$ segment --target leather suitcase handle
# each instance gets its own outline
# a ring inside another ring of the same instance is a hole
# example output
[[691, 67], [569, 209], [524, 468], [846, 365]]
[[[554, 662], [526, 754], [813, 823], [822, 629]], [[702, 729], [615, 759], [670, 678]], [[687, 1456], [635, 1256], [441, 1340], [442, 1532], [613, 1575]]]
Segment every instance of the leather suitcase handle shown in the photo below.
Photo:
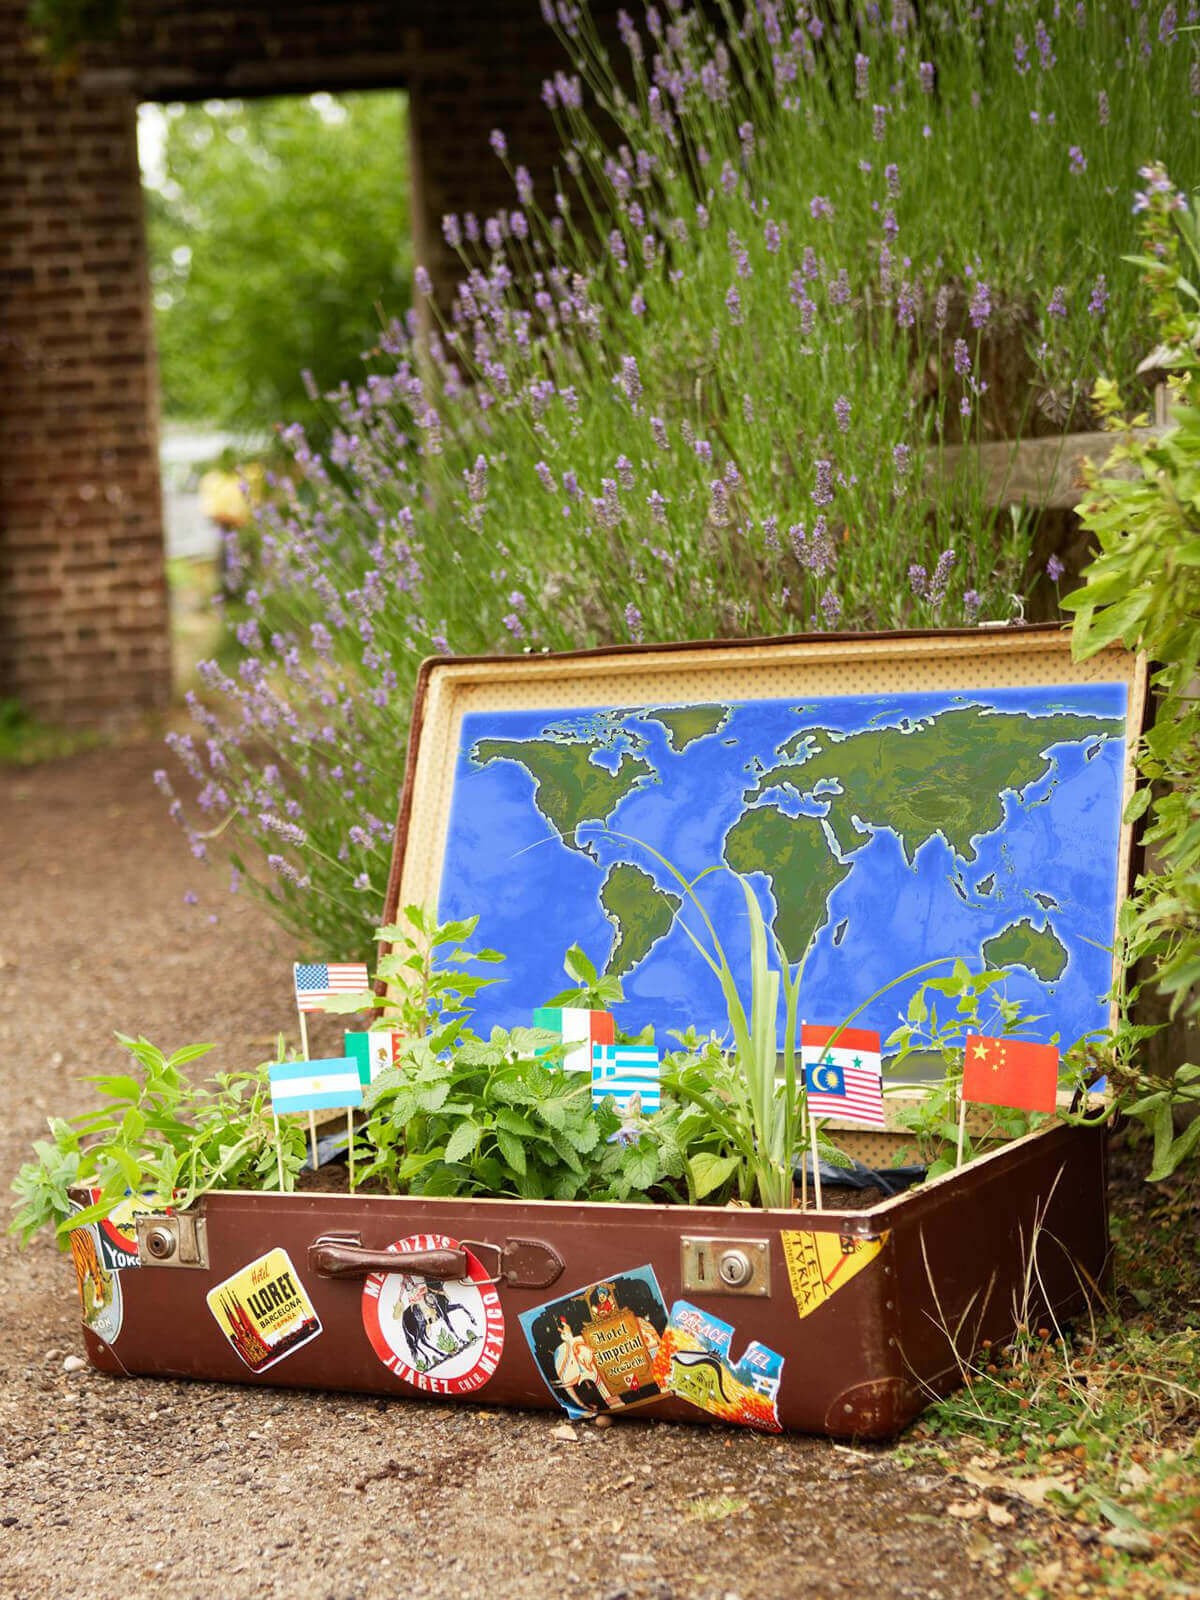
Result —
[[346, 1241], [318, 1240], [310, 1246], [308, 1256], [310, 1269], [320, 1277], [339, 1278], [365, 1277], [376, 1272], [405, 1272], [434, 1279], [459, 1280], [468, 1276], [467, 1254], [463, 1249], [400, 1252], [370, 1249]]

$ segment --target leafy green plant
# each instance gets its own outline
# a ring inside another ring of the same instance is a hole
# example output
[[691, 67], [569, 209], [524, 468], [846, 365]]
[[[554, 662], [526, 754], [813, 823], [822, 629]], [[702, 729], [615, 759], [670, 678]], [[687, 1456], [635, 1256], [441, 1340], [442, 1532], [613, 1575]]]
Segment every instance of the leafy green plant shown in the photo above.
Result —
[[545, 1003], [549, 1006], [573, 1006], [603, 1010], [622, 1002], [624, 998], [623, 986], [619, 977], [598, 973], [596, 966], [577, 943], [569, 948], [564, 959], [564, 969], [568, 977], [574, 980], [574, 985], [553, 996]]
[[361, 1139], [368, 1159], [362, 1177], [378, 1179], [391, 1191], [430, 1195], [488, 1195], [540, 1199], [586, 1199], [621, 1201], [642, 1198], [661, 1182], [682, 1176], [682, 1161], [668, 1139], [642, 1132], [617, 1140], [623, 1123], [610, 1100], [592, 1106], [590, 1074], [565, 1073], [553, 1057], [557, 1036], [541, 1030], [521, 1028], [506, 1032], [497, 1028], [486, 1041], [462, 1031], [449, 1055], [440, 1057], [426, 1038], [405, 1045], [401, 1062], [381, 1074], [368, 1093], [369, 1116]]
[[[1200, 1019], [1200, 702], [1195, 689], [1200, 660], [1200, 295], [1194, 283], [1200, 263], [1200, 224], [1161, 166], [1143, 169], [1146, 191], [1140, 196], [1148, 254], [1139, 258], [1150, 308], [1173, 367], [1171, 427], [1160, 437], [1119, 436], [1103, 470], [1091, 471], [1080, 519], [1099, 549], [1078, 590], [1064, 598], [1064, 607], [1075, 614], [1071, 646], [1077, 659], [1087, 659], [1117, 639], [1148, 656], [1157, 701], [1154, 722], [1137, 749], [1141, 785], [1126, 809], [1127, 822], [1143, 820], [1147, 863], [1119, 917], [1126, 1021], [1118, 1033], [1102, 1043], [1127, 1113], [1148, 1123], [1155, 1141], [1154, 1177], [1162, 1177], [1200, 1146], [1200, 1115], [1175, 1136], [1175, 1110], [1200, 1108], [1200, 1068], [1184, 1062], [1170, 1079], [1154, 1079], [1139, 1066], [1140, 1047], [1150, 1031], [1131, 1032], [1127, 1012], [1140, 987], [1135, 973], [1148, 970], [1173, 1019]], [[1110, 382], [1098, 388], [1097, 401], [1114, 430], [1119, 430], [1120, 394]]]
[[[207, 1189], [240, 1187], [292, 1189], [305, 1154], [303, 1129], [294, 1121], [280, 1126], [281, 1171], [265, 1071], [219, 1074], [207, 1085], [195, 1085], [181, 1069], [213, 1048], [206, 1044], [185, 1047], [167, 1057], [147, 1040], [117, 1036], [133, 1058], [134, 1071], [89, 1077], [106, 1101], [101, 1107], [72, 1118], [49, 1120], [51, 1139], [35, 1141], [34, 1160], [22, 1166], [13, 1184], [19, 1202], [12, 1228], [25, 1242], [44, 1225], [55, 1225], [61, 1235], [73, 1227], [105, 1217], [129, 1194], [145, 1196], [148, 1209], [174, 1204], [183, 1207]], [[91, 1205], [73, 1212], [67, 1192], [72, 1186], [99, 1191]]]
[[[902, 1076], [907, 1063], [927, 1065], [932, 1057], [941, 1064], [941, 1077], [896, 1108], [896, 1121], [915, 1135], [914, 1151], [900, 1153], [901, 1161], [913, 1154], [928, 1170], [928, 1177], [935, 1178], [956, 1167], [959, 1126], [959, 1103], [966, 1035], [1011, 1036], [1042, 1018], [1025, 1014], [1020, 1002], [1008, 999], [1000, 989], [1009, 974], [1003, 970], [989, 969], [973, 974], [960, 958], [947, 976], [927, 979], [910, 999], [905, 1019], [885, 1043], [897, 1047], [891, 1065], [892, 1076]], [[994, 1140], [1019, 1138], [1046, 1117], [1013, 1109], [980, 1107], [979, 1112], [988, 1114], [987, 1123], [972, 1136], [964, 1136], [963, 1159], [966, 1163]], [[939, 1015], [939, 996], [946, 1003]]]

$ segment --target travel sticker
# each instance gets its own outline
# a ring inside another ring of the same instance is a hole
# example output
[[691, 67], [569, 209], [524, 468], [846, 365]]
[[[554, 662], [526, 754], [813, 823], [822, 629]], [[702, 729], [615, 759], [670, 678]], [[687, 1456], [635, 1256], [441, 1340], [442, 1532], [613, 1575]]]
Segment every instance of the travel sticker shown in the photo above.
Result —
[[505, 1324], [499, 1297], [482, 1263], [453, 1238], [432, 1234], [405, 1238], [387, 1246], [392, 1252], [464, 1250], [469, 1276], [459, 1280], [443, 1280], [402, 1272], [372, 1274], [364, 1283], [362, 1298], [362, 1323], [374, 1350], [389, 1371], [420, 1389], [433, 1394], [460, 1394], [477, 1390], [489, 1381], [498, 1366], [504, 1344]]
[[123, 1301], [118, 1272], [104, 1263], [99, 1229], [94, 1223], [71, 1229], [69, 1237], [71, 1253], [80, 1299], [83, 1324], [108, 1345], [114, 1343], [119, 1336], [123, 1319]]
[[571, 1417], [582, 1417], [643, 1404], [660, 1396], [663, 1389], [655, 1377], [655, 1360], [667, 1323], [666, 1308], [652, 1267], [648, 1265], [607, 1278], [521, 1315], [520, 1322], [541, 1375], [557, 1401]]
[[276, 1247], [243, 1268], [209, 1291], [206, 1298], [210, 1311], [237, 1354], [254, 1373], [263, 1372], [321, 1334], [322, 1326], [286, 1251]]
[[805, 1230], [801, 1231], [782, 1231], [780, 1235], [793, 1296], [801, 1318], [809, 1315], [873, 1261], [883, 1248], [890, 1235], [886, 1231], [875, 1239], [823, 1231]]
[[[104, 1264], [112, 1269], [123, 1270], [140, 1267], [135, 1221], [135, 1216], [155, 1213], [172, 1214], [169, 1206], [152, 1206], [145, 1196], [127, 1193], [98, 1224], [100, 1243]], [[93, 1204], [100, 1201], [103, 1191], [92, 1188], [89, 1192]]]
[[735, 1328], [681, 1299], [672, 1306], [668, 1326], [655, 1360], [655, 1376], [660, 1387], [724, 1421], [766, 1432], [781, 1432], [777, 1401], [784, 1362], [783, 1356], [753, 1340], [735, 1365], [730, 1354]]

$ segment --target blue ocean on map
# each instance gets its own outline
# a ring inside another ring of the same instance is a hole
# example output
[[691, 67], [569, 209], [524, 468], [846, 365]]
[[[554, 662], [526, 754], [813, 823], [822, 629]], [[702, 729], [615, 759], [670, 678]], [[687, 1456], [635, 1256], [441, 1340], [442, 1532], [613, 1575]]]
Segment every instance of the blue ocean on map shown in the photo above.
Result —
[[[728, 702], [721, 725], [677, 749], [654, 712], [679, 703], [600, 709], [477, 713], [463, 719], [439, 901], [441, 918], [480, 917], [473, 943], [499, 949], [506, 962], [480, 970], [501, 980], [478, 996], [476, 1029], [529, 1023], [531, 1011], [567, 986], [563, 954], [577, 942], [602, 970], [618, 937], [599, 897], [606, 874], [615, 863], [632, 862], [684, 903], [674, 921], [624, 977], [625, 1001], [615, 1009], [619, 1027], [633, 1033], [652, 1023], [661, 1046], [688, 1026], [725, 1037], [729, 1028], [719, 986], [687, 935], [706, 937], [699, 917], [660, 856], [689, 880], [722, 863], [726, 837], [750, 807], [771, 804], [791, 816], [823, 817], [829, 790], [805, 793], [799, 780], [756, 793], [761, 776], [781, 762], [780, 748], [807, 727], [834, 737], [890, 728], [911, 731], [946, 713], [969, 707], [1037, 719], [1066, 712], [1112, 721], [1112, 735], [1056, 742], [1052, 722], [1024, 787], [988, 797], [989, 830], [971, 839], [972, 855], [958, 855], [941, 833], [928, 838], [909, 861], [895, 830], [856, 816], [856, 842], [823, 829], [830, 856], [849, 868], [830, 896], [804, 970], [800, 1012], [809, 1021], [834, 1024], [910, 968], [940, 957], [961, 957], [978, 971], [984, 942], [1019, 923], [1050, 932], [1066, 954], [1065, 968], [1052, 983], [1025, 966], [1012, 966], [1004, 993], [1041, 1019], [1021, 1029], [1024, 1037], [1069, 1044], [1107, 1023], [1116, 909], [1126, 705], [1123, 683], [996, 690]], [[614, 773], [627, 753], [649, 763], [654, 773], [637, 777], [605, 817], [583, 818], [567, 840], [537, 805], [537, 779], [514, 746], [531, 741], [588, 745], [593, 764]], [[742, 890], [730, 870], [706, 875], [696, 890], [747, 993], [748, 925]], [[856, 1023], [890, 1034], [921, 979], [912, 978], [880, 997]], [[769, 923], [778, 912], [769, 870], [749, 875]], [[472, 756], [481, 739], [489, 742], [486, 762]], [[491, 742], [513, 742], [511, 757]], [[1004, 820], [993, 827], [998, 797]]]

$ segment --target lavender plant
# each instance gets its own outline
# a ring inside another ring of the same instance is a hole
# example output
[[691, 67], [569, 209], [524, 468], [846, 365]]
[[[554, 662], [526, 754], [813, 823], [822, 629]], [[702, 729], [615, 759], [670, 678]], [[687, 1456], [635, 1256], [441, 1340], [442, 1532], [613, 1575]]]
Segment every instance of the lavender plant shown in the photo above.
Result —
[[791, 0], [761, 0], [742, 17], [670, 4], [621, 23], [624, 59], [611, 59], [586, 12], [569, 3], [546, 12], [564, 38], [564, 67], [542, 90], [562, 129], [562, 181], [539, 189], [499, 129], [492, 148], [513, 174], [514, 205], [497, 216], [444, 219], [463, 276], [449, 297], [418, 270], [419, 313], [383, 334], [362, 379], [326, 397], [335, 422], [329, 451], [318, 455], [295, 425], [282, 432], [291, 467], [275, 477], [250, 556], [232, 541], [228, 567], [239, 588], [236, 666], [207, 663], [193, 708], [200, 730], [173, 743], [200, 786], [201, 827], [183, 818], [198, 857], [217, 829], [232, 834], [239, 877], [250, 858], [279, 919], [313, 945], [348, 954], [365, 947], [381, 901], [410, 690], [422, 655], [840, 628], [955, 623], [1005, 616], [1027, 578], [1028, 529], [987, 506], [978, 454], [967, 448], [950, 471], [946, 446], [1081, 422], [1096, 371], [1133, 366], [1144, 347], [1135, 295], [1114, 293], [1121, 255], [1135, 243], [1129, 201], [1138, 163], [1158, 154], [1186, 176], [1200, 103], [1195, 10], [1103, 3], [912, 7], [867, 5], [850, 23]]

